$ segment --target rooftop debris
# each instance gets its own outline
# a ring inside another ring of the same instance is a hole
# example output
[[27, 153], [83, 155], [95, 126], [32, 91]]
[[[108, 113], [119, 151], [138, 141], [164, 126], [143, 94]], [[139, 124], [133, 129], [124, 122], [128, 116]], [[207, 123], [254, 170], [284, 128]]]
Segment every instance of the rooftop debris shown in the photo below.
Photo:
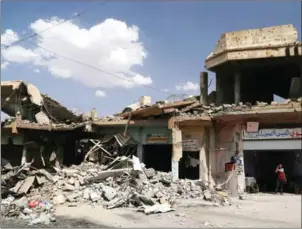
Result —
[[118, 157], [115, 160], [115, 164], [107, 167], [90, 162], [85, 162], [78, 166], [74, 165], [62, 169], [54, 168], [56, 171], [51, 173], [43, 169], [38, 170], [31, 167], [31, 162], [14, 168], [2, 169], [1, 184], [1, 196], [2, 194], [1, 213], [3, 217], [16, 217], [27, 220], [29, 224], [35, 224], [42, 223], [47, 224], [55, 220], [54, 215], [54, 209], [56, 205], [66, 204], [71, 207], [85, 202], [95, 206], [101, 205], [108, 209], [123, 207], [132, 207], [147, 214], [162, 213], [174, 210], [177, 205], [177, 200], [183, 198], [187, 199], [192, 198], [212, 202], [215, 206], [224, 205], [230, 205], [230, 201], [226, 195], [209, 188], [202, 181], [184, 180], [180, 180], [173, 182], [171, 173], [158, 172], [151, 168], [147, 168], [134, 155], [132, 158]]
[[200, 104], [197, 97], [190, 97], [183, 101], [173, 102], [165, 104], [156, 104], [146, 108], [140, 108], [135, 111], [127, 112], [120, 114], [121, 117], [125, 118], [132, 114], [132, 117], [137, 118], [145, 118], [169, 114], [173, 114], [173, 116], [187, 116], [191, 117], [206, 116], [213, 118], [217, 115], [223, 115], [234, 112], [240, 113], [251, 112], [274, 110], [281, 109], [279, 110], [288, 109], [301, 109], [301, 104], [302, 98], [298, 98], [296, 101], [288, 99], [283, 102], [279, 102], [273, 101], [269, 104], [265, 102], [257, 102], [255, 106], [250, 103], [244, 103], [240, 102], [239, 104], [224, 104], [220, 106], [215, 105], [215, 103], [211, 103], [208, 105], [204, 105]]
[[72, 111], [68, 109], [55, 100], [49, 97], [48, 95], [40, 93], [37, 87], [32, 84], [27, 83], [23, 81], [1, 81], [1, 97], [2, 111], [10, 116], [16, 117], [16, 108], [19, 108], [20, 120], [28, 120], [42, 124], [57, 123], [65, 123], [69, 124], [73, 122], [81, 122], [83, 118], [81, 114], [76, 114]]
[[15, 117], [10, 117], [3, 121], [1, 123], [1, 127], [7, 129], [5, 128], [10, 129], [14, 127], [16, 128], [27, 129], [46, 130], [50, 131], [53, 130], [57, 131], [64, 130], [72, 130], [76, 129], [81, 128], [86, 131], [87, 129], [87, 124], [89, 127], [90, 122], [70, 123], [71, 124], [59, 123], [42, 123], [32, 122], [28, 120], [24, 120], [16, 121]]

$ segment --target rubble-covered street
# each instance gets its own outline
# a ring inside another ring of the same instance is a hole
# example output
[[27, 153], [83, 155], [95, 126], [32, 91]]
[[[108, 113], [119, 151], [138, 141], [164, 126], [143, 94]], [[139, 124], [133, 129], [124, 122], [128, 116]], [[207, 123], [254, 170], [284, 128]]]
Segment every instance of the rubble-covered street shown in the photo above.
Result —
[[3, 228], [8, 227], [81, 227], [147, 227], [176, 227], [181, 228], [189, 227], [193, 228], [202, 227], [259, 227], [282, 227], [301, 228], [301, 196], [286, 194], [282, 195], [260, 194], [249, 194], [245, 200], [233, 199], [233, 206], [222, 207], [204, 206], [205, 202], [203, 201], [185, 200], [179, 201], [176, 211], [163, 214], [146, 215], [129, 208], [122, 208], [109, 210], [105, 209], [100, 206], [93, 206], [85, 204], [74, 207], [70, 207], [66, 204], [60, 206], [56, 209], [57, 221], [48, 225], [37, 225], [29, 226], [21, 220], [3, 220], [1, 224]]
[[31, 168], [30, 163], [13, 168], [6, 164], [2, 169], [2, 194], [1, 213], [3, 218], [1, 223], [2, 227], [137, 227], [283, 227], [301, 227], [301, 195], [292, 195], [248, 194], [242, 199], [228, 197], [226, 192], [210, 188], [201, 181], [185, 180], [172, 181], [170, 173], [157, 172], [153, 169], [146, 169], [134, 155], [131, 159], [124, 157], [117, 157], [114, 162], [106, 166], [85, 162], [78, 166], [65, 167], [61, 169], [56, 168], [51, 172], [41, 169]]
[[7, 163], [2, 165], [1, 190], [2, 199], [1, 208], [1, 215], [5, 218], [10, 219], [14, 218], [26, 221], [28, 225], [45, 224], [50, 224], [56, 222], [55, 214], [57, 206], [66, 206], [70, 208], [82, 209], [79, 212], [84, 212], [81, 206], [87, 204], [92, 207], [97, 208], [111, 209], [123, 207], [135, 209], [138, 212], [142, 212], [146, 215], [176, 211], [178, 200], [184, 199], [198, 201], [203, 201], [210, 206], [229, 206], [231, 203], [225, 192], [219, 191], [210, 188], [201, 181], [183, 180], [172, 181], [172, 174], [168, 173], [158, 172], [151, 168], [146, 169], [136, 156], [132, 156], [132, 160], [125, 156], [117, 158], [107, 166], [95, 164], [90, 162], [85, 162], [78, 166], [74, 165], [67, 168], [59, 169], [53, 166], [53, 171], [49, 172], [45, 169], [36, 169], [31, 167], [31, 163], [26, 163], [21, 166], [13, 167]]

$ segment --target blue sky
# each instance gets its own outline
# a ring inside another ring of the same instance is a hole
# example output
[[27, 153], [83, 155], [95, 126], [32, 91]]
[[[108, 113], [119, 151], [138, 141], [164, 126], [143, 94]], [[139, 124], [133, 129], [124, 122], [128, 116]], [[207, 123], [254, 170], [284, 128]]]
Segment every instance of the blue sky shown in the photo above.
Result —
[[[301, 35], [301, 10], [299, 1], [217, 1], [189, 1], [161, 2], [157, 1], [151, 2], [125, 2], [117, 1], [100, 4], [93, 10], [75, 19], [72, 23], [82, 28], [89, 28], [101, 23], [110, 18], [124, 22], [129, 26], [136, 25], [139, 29], [139, 40], [147, 53], [147, 57], [143, 58], [143, 65], [130, 67], [134, 72], [152, 79], [152, 87], [164, 90], [170, 89], [168, 93], [162, 93], [147, 87], [139, 86], [128, 88], [112, 82], [108, 87], [102, 87], [100, 80], [98, 81], [98, 87], [93, 87], [93, 82], [89, 85], [84, 83], [85, 70], [81, 69], [81, 81], [66, 77], [64, 78], [55, 76], [49, 72], [49, 69], [41, 64], [37, 66], [30, 63], [10, 63], [7, 68], [1, 70], [3, 80], [12, 80], [21, 79], [34, 84], [43, 92], [53, 97], [67, 106], [86, 112], [92, 108], [97, 108], [99, 115], [111, 114], [122, 110], [125, 106], [134, 102], [142, 95], [151, 95], [153, 102], [167, 98], [168, 94], [195, 94], [199, 91], [177, 91], [175, 86], [189, 81], [194, 83], [198, 83], [200, 71], [204, 70], [204, 60], [215, 47], [217, 41], [222, 33], [231, 31], [285, 24], [293, 24]], [[58, 1], [13, 1], [3, 0], [2, 5], [2, 35], [8, 28], [17, 33], [19, 37], [25, 37], [32, 33], [29, 25], [39, 19], [47, 20], [55, 16], [61, 19], [66, 19], [76, 12], [80, 12], [98, 3], [94, 1], [68, 1], [64, 2]], [[95, 95], [97, 89], [106, 92], [107, 97], [99, 97]], [[53, 33], [59, 26], [46, 32], [45, 35]], [[86, 51], [87, 58], [81, 59], [82, 62], [91, 58]], [[19, 43], [26, 48], [33, 48], [24, 43]], [[65, 54], [63, 48], [59, 48], [61, 54]], [[52, 44], [55, 48], [55, 39]]]

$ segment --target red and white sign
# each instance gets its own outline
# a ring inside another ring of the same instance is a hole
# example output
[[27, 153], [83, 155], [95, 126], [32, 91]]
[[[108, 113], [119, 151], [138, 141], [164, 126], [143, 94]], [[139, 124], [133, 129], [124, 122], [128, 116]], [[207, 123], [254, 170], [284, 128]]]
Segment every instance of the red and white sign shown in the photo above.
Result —
[[257, 122], [247, 122], [247, 127], [246, 131], [251, 133], [253, 132], [255, 132], [253, 133], [258, 132], [259, 127], [259, 123]]

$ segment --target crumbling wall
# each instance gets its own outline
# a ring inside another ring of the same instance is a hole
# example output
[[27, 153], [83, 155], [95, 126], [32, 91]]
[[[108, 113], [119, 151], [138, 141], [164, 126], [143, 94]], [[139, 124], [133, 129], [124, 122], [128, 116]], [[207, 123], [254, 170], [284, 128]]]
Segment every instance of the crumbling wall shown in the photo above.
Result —
[[187, 151], [187, 150], [184, 144], [192, 149], [191, 151], [199, 151], [199, 178], [202, 180], [207, 182], [209, 180], [208, 177], [209, 172], [208, 167], [209, 156], [208, 153], [209, 153], [208, 146], [207, 138], [205, 136], [205, 127], [185, 128], [184, 127], [181, 129], [182, 133], [182, 140], [183, 144], [182, 148], [183, 151]]
[[213, 153], [212, 168], [212, 174], [216, 177], [220, 175], [225, 173], [225, 163], [229, 162], [235, 151], [234, 144], [234, 139], [233, 135], [235, 130], [235, 125], [234, 123], [230, 124], [226, 123], [221, 123], [217, 124], [216, 123], [215, 130], [216, 137], [215, 142], [215, 149]]
[[245, 30], [230, 32], [228, 32], [222, 35], [217, 43], [216, 48], [214, 52], [216, 54], [220, 53], [226, 50], [237, 49], [245, 49], [257, 47], [261, 47], [282, 45], [286, 45], [293, 44], [297, 41], [298, 37], [298, 33], [296, 29], [291, 25], [279, 25], [281, 26], [268, 27], [256, 29]]

